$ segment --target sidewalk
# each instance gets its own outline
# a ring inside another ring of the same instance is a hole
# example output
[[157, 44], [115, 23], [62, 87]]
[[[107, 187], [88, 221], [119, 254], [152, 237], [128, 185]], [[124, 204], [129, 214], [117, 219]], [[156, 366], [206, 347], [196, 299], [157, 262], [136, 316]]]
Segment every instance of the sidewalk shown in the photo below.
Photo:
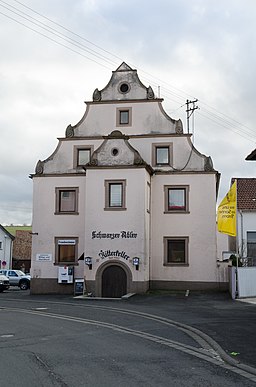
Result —
[[238, 301], [252, 304], [256, 304], [256, 297], [251, 297], [253, 298], [246, 298], [240, 299], [236, 299], [236, 301]]

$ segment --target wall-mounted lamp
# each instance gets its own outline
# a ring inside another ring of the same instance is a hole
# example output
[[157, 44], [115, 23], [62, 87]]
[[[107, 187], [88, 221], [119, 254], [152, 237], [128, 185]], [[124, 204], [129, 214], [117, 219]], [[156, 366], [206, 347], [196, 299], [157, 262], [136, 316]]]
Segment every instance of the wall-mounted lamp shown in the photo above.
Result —
[[132, 261], [134, 266], [136, 267], [136, 270], [139, 270], [140, 258], [138, 257], [134, 257]]
[[84, 259], [85, 263], [89, 268], [89, 270], [92, 270], [92, 258], [90, 257], [85, 257]]

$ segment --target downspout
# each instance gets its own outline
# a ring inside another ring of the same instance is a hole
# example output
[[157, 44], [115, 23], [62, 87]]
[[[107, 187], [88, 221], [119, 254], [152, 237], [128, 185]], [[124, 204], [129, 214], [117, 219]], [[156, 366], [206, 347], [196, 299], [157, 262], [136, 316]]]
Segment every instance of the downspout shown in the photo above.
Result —
[[12, 269], [12, 260], [13, 256], [12, 258], [13, 245], [13, 241], [11, 238], [10, 243], [10, 267], [8, 268]]
[[243, 214], [241, 210], [239, 210], [239, 212], [241, 219], [241, 256], [243, 259], [244, 245], [243, 230]]

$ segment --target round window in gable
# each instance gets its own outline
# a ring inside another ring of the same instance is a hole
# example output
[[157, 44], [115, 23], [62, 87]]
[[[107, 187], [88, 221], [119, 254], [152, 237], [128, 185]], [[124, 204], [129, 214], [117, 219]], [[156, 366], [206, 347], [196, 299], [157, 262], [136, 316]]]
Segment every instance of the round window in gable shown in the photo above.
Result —
[[128, 84], [126, 83], [122, 83], [119, 88], [120, 92], [123, 93], [127, 93], [128, 92], [130, 88]]
[[113, 148], [111, 152], [113, 156], [117, 156], [119, 152], [120, 151], [116, 148]]

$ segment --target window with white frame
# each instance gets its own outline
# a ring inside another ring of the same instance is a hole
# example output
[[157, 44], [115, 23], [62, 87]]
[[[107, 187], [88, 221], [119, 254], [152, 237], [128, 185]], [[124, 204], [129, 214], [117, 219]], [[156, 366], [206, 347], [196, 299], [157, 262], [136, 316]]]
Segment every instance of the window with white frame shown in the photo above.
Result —
[[106, 180], [105, 183], [105, 210], [125, 210], [125, 195], [126, 181], [124, 180]]
[[78, 238], [76, 237], [56, 237], [55, 240], [55, 264], [63, 265], [68, 264], [76, 264], [78, 259]]
[[91, 149], [85, 148], [87, 149], [78, 149], [77, 152], [77, 166], [82, 166], [86, 164], [90, 161], [91, 153]]
[[247, 231], [247, 257], [256, 257], [256, 232], [254, 231]]
[[116, 126], [131, 126], [132, 122], [132, 109], [130, 108], [117, 108], [116, 113]]
[[74, 146], [74, 168], [81, 168], [89, 162], [90, 162], [92, 153], [93, 151], [93, 146], [89, 146]]
[[156, 167], [159, 166], [171, 166], [172, 164], [173, 154], [172, 150], [173, 148], [172, 143], [155, 143], [153, 144], [152, 145], [152, 165]]
[[173, 266], [178, 265], [176, 266], [188, 265], [188, 246], [189, 238], [187, 237], [164, 237], [164, 265], [169, 266], [167, 265]]
[[188, 204], [189, 204], [188, 196], [189, 190], [189, 186], [171, 186], [167, 185], [169, 186], [164, 186], [165, 196], [165, 213], [182, 212], [180, 213], [188, 212], [189, 210]]
[[58, 186], [55, 190], [56, 196], [56, 207], [55, 214], [78, 214], [78, 187], [67, 187], [63, 188]]

